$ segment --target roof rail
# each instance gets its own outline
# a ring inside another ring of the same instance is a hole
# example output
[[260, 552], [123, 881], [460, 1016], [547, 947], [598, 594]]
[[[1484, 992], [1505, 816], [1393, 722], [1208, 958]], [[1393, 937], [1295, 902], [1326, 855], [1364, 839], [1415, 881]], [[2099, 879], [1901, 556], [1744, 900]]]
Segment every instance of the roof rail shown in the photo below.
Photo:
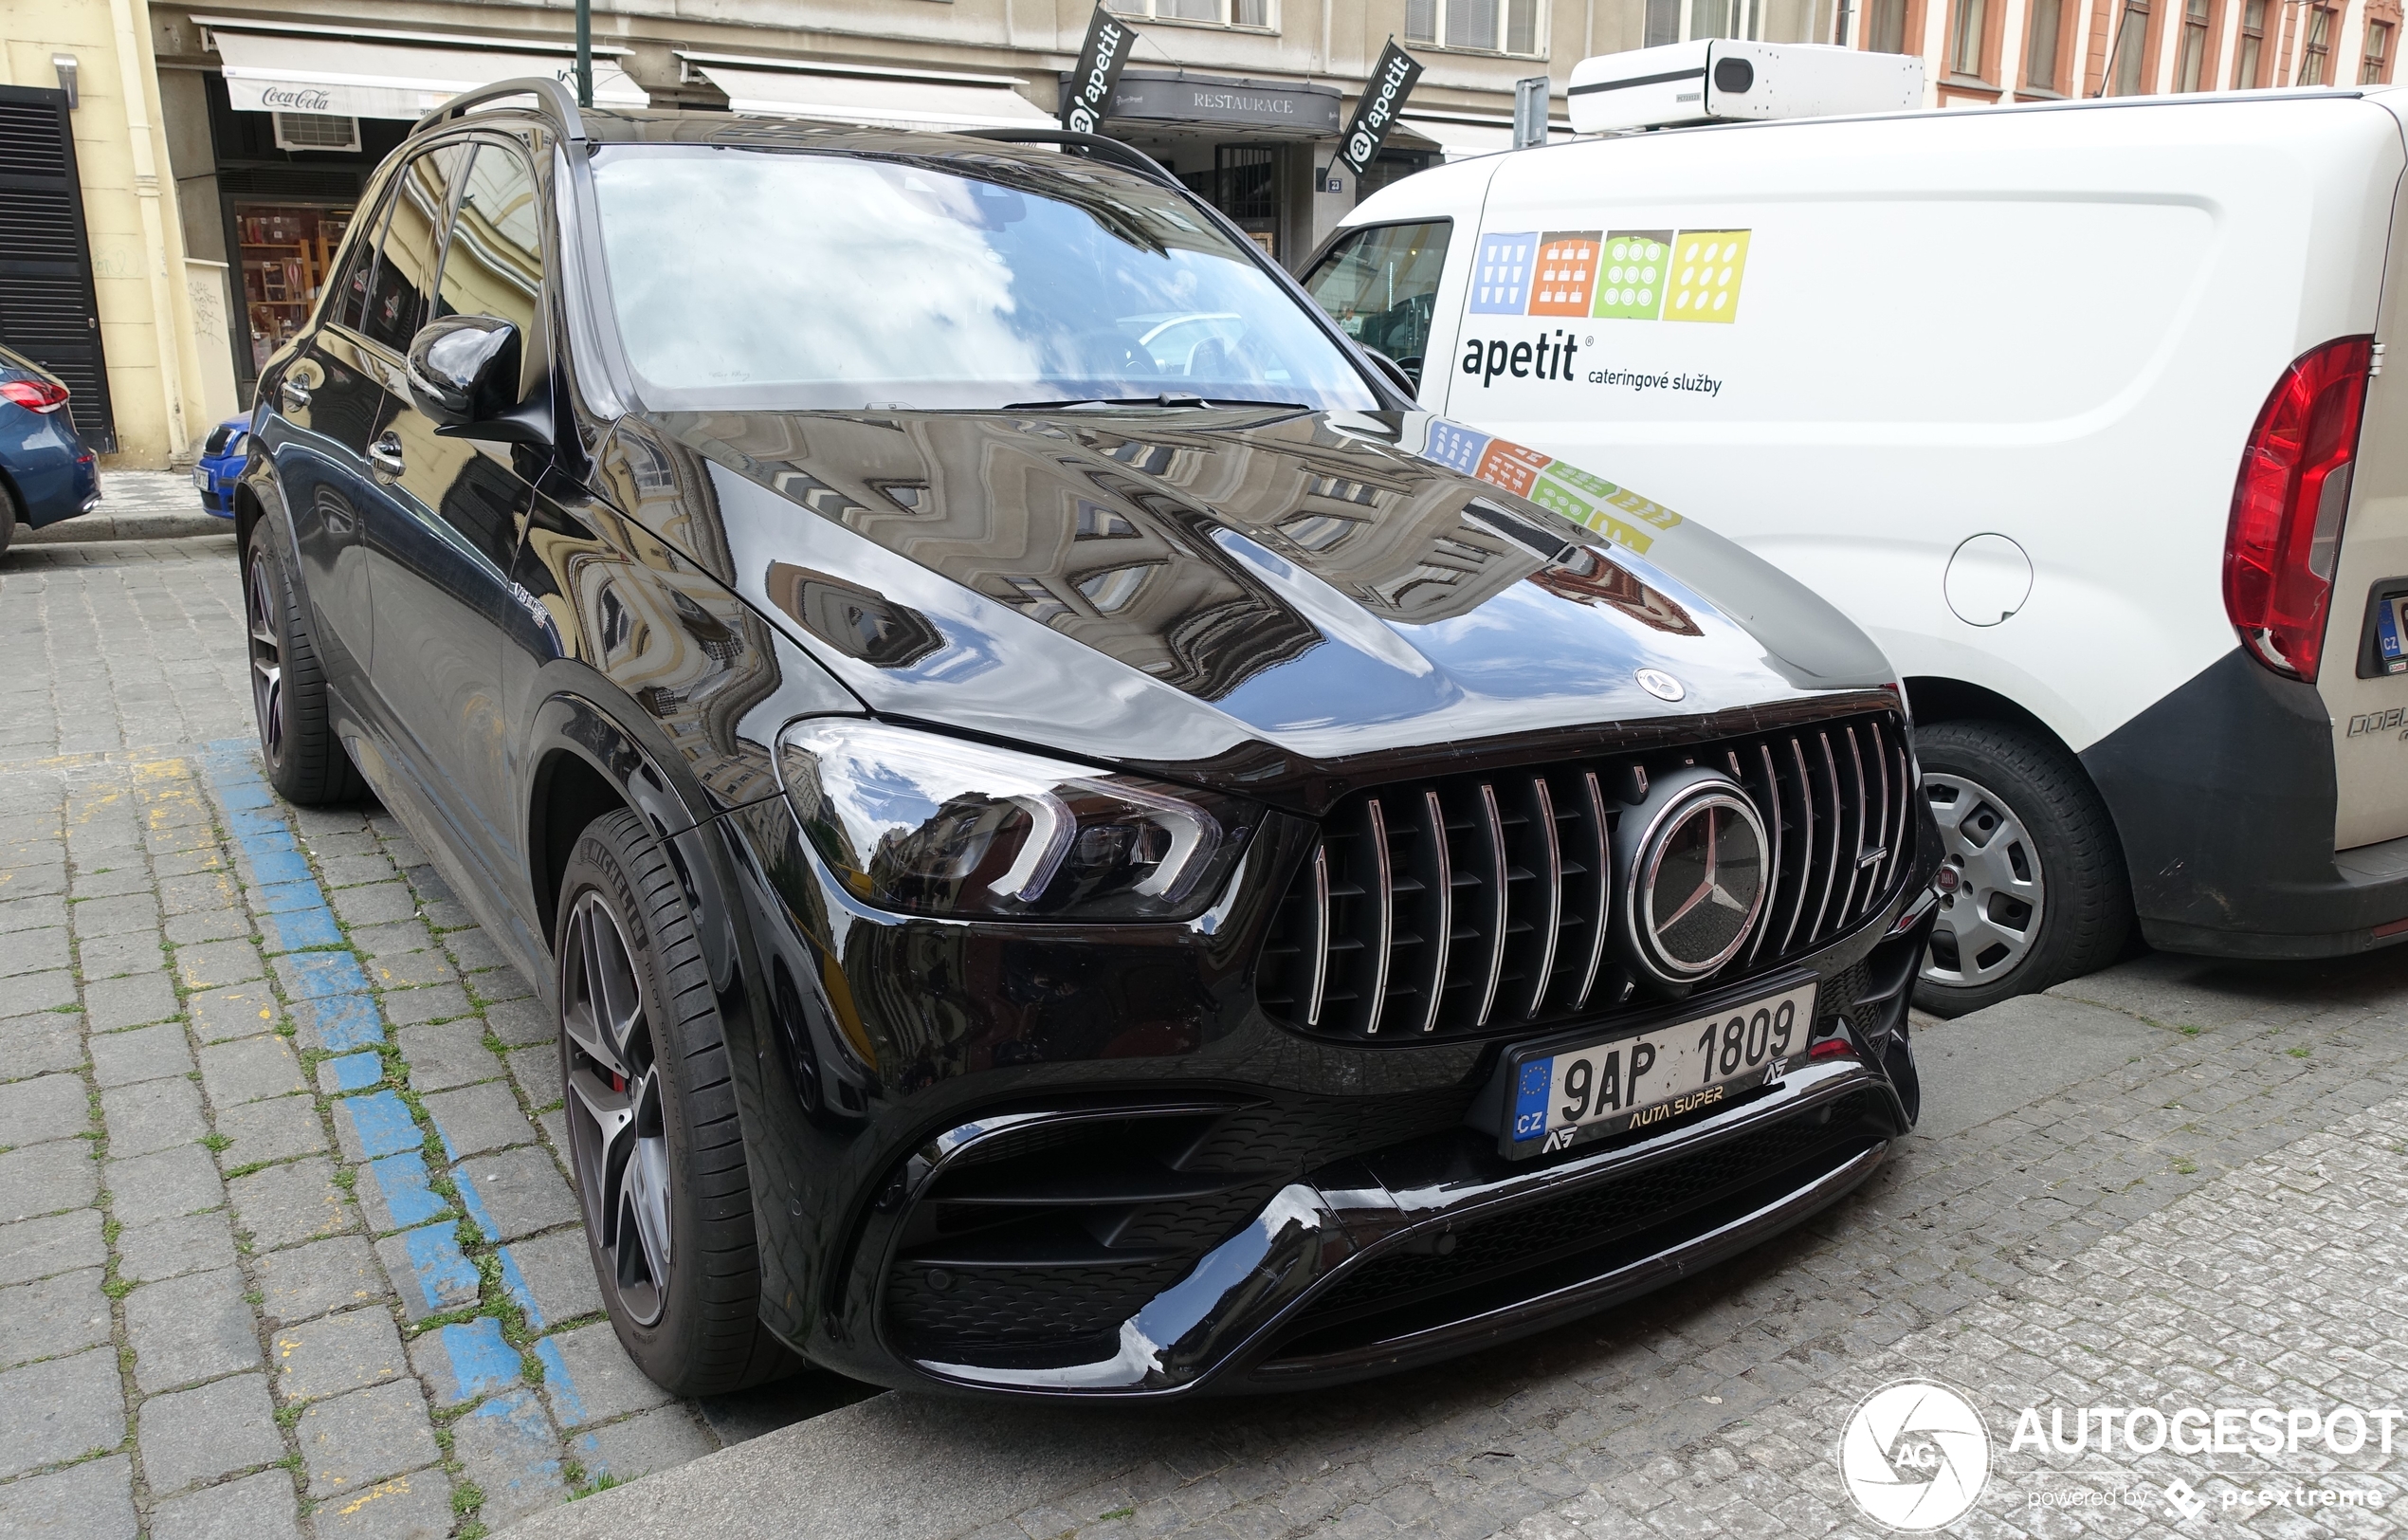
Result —
[[583, 140], [587, 138], [579, 108], [571, 90], [560, 81], [543, 77], [522, 77], [491, 83], [462, 93], [420, 119], [411, 129], [413, 135], [489, 101], [518, 96], [533, 95], [567, 140]]
[[1140, 150], [1104, 137], [1059, 129], [1005, 127], [986, 127], [958, 130], [963, 136], [1011, 143], [1048, 143], [1127, 169], [1167, 187], [1184, 187], [1172, 173]]

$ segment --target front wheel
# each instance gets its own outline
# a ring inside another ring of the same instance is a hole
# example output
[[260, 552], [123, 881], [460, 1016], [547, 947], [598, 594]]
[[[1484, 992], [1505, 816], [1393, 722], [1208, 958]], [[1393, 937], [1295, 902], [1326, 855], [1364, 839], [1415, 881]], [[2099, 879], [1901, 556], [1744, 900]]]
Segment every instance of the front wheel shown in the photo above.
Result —
[[1919, 728], [1916, 738], [1924, 788], [1941, 834], [1943, 860], [1958, 871], [1959, 889], [1943, 900], [1915, 994], [1915, 1004], [1936, 1016], [1955, 1017], [2093, 971], [2118, 956], [2130, 927], [2131, 901], [2122, 852], [2105, 806], [2078, 761], [2056, 742], [2028, 729], [1992, 722], [1959, 721]]
[[796, 1363], [758, 1321], [758, 1274], [749, 1182], [728, 1053], [692, 916], [669, 859], [635, 814], [621, 809], [596, 820], [580, 834], [563, 875], [556, 942], [560, 1048], [572, 1159], [593, 1261], [615, 1333], [634, 1362], [660, 1386], [686, 1397], [721, 1394], [773, 1378]]

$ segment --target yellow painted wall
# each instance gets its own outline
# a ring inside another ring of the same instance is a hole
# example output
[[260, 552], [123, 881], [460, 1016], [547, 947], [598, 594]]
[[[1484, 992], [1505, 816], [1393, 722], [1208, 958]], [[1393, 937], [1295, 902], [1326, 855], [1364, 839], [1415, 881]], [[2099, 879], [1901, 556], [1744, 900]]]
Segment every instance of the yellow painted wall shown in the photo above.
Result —
[[0, 0], [0, 83], [55, 88], [54, 53], [74, 53], [79, 63], [79, 104], [71, 118], [119, 453], [103, 464], [119, 468], [158, 468], [184, 455], [213, 426], [188, 284], [180, 218], [170, 174], [147, 0]]

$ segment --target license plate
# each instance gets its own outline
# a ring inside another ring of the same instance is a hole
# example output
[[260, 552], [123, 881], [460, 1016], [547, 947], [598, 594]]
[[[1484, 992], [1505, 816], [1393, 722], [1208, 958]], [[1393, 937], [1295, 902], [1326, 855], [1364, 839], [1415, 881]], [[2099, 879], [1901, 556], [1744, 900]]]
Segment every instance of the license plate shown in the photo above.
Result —
[[195, 464], [192, 473], [192, 486], [206, 493], [210, 488], [210, 474], [204, 467]]
[[1808, 981], [1784, 991], [1713, 1013], [1596, 1044], [1551, 1053], [1526, 1048], [1507, 1060], [1511, 1116], [1501, 1142], [1504, 1154], [1523, 1158], [1563, 1148], [1577, 1142], [1649, 1126], [1720, 1102], [1735, 1092], [1779, 1082], [1804, 1053], [1811, 1031], [1816, 986]]

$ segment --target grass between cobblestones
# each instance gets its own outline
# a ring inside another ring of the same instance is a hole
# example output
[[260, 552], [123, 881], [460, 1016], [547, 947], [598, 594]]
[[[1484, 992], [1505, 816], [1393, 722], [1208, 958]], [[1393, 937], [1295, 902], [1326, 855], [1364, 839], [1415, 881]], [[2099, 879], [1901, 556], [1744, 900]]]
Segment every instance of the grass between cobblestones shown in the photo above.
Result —
[[[75, 999], [14, 1017], [0, 1003], [0, 1046], [75, 1017], [72, 1043], [43, 1039], [52, 1057], [0, 1086], [0, 1126], [18, 1135], [0, 1163], [77, 1146], [98, 1181], [29, 1166], [1, 1235], [0, 1526], [72, 1494], [102, 1461], [145, 1527], [239, 1515], [244, 1532], [478, 1537], [536, 1508], [596, 1491], [717, 1446], [705, 1424], [640, 1379], [603, 1320], [556, 1139], [561, 1107], [541, 1054], [511, 1053], [550, 1041], [530, 997], [401, 829], [377, 809], [294, 812], [268, 794], [246, 744], [220, 743], [192, 754], [59, 761], [44, 775], [0, 775], [0, 971], [15, 937], [71, 977]], [[5, 1321], [83, 1292], [106, 1340], [19, 1345]], [[20, 888], [8, 835], [29, 816], [64, 855], [49, 893]], [[70, 1427], [9, 1450], [12, 1402], [64, 1394]], [[45, 1391], [38, 1376], [90, 1361], [94, 1348], [114, 1348], [110, 1381]], [[44, 1224], [70, 1236], [56, 1271], [30, 1254]], [[414, 1038], [443, 1070], [423, 1088], [407, 1046]], [[107, 1502], [59, 1532], [110, 1532]], [[441, 1092], [486, 1092], [450, 1105], [466, 1122], [447, 1140]], [[369, 1104], [399, 1113], [367, 1144]], [[467, 1190], [483, 1164], [498, 1198]], [[339, 975], [362, 986], [329, 994], [322, 981]], [[518, 1014], [505, 1033], [489, 1017], [503, 1006]], [[51, 1105], [71, 1085], [74, 1113]]]

